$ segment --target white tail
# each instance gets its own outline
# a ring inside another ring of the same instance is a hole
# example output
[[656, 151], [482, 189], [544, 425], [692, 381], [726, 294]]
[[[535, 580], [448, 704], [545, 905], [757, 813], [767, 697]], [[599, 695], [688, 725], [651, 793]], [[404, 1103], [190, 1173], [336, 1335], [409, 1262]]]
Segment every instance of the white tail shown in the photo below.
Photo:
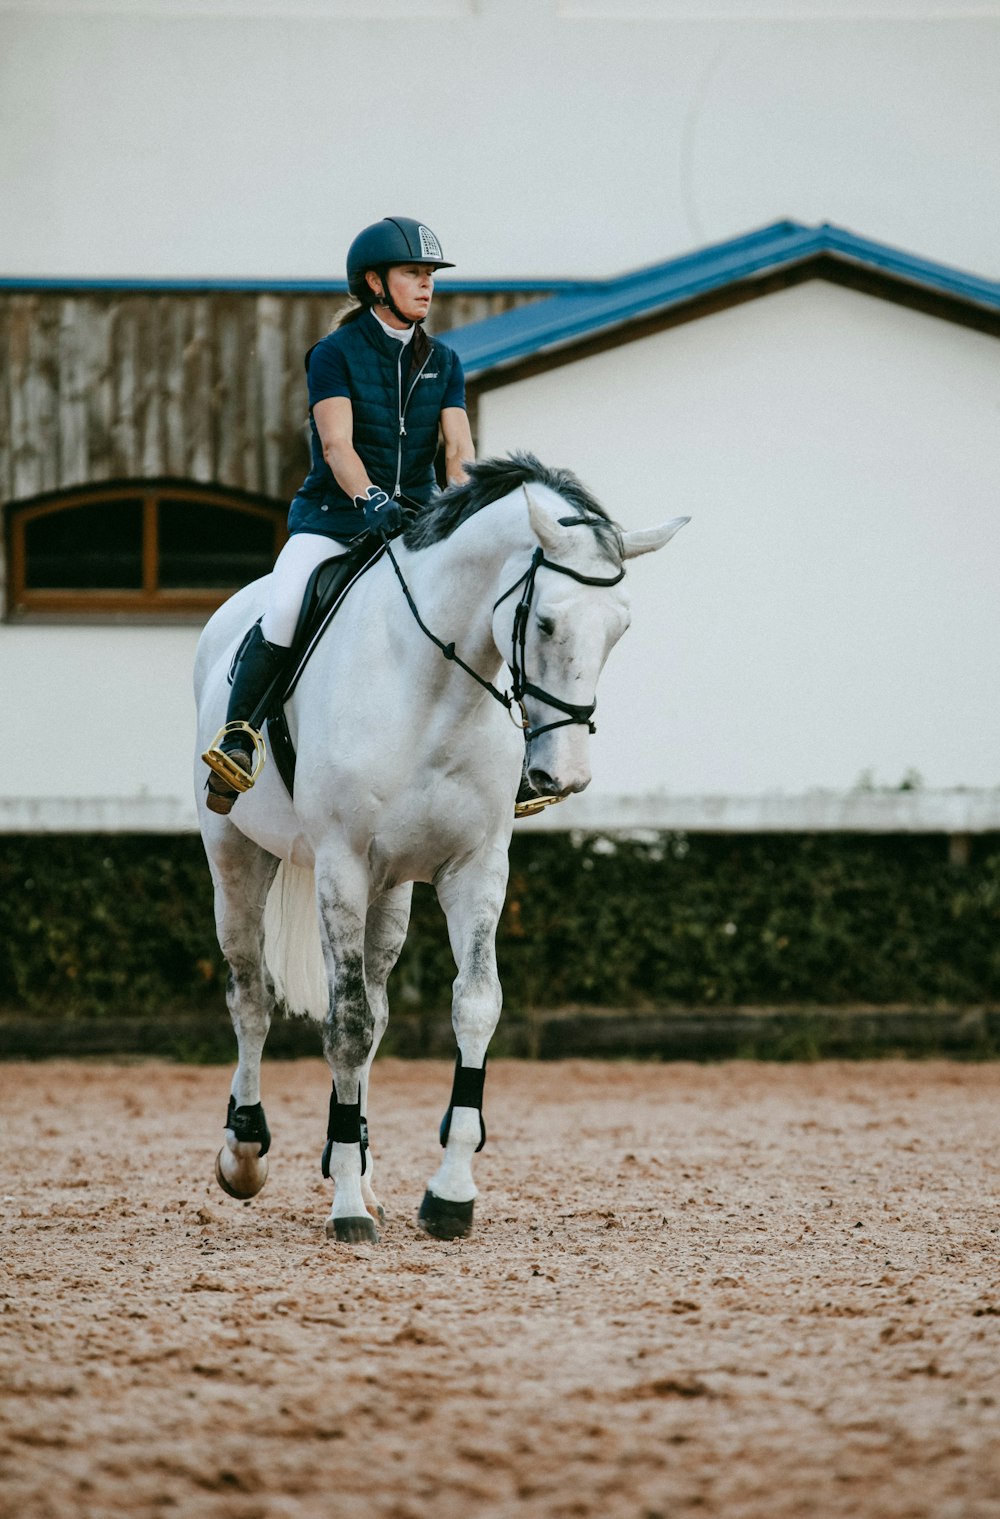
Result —
[[281, 862], [267, 898], [264, 919], [264, 958], [274, 983], [276, 997], [284, 1003], [288, 1012], [322, 1021], [327, 1015], [329, 1003], [328, 981], [321, 946], [313, 869]]

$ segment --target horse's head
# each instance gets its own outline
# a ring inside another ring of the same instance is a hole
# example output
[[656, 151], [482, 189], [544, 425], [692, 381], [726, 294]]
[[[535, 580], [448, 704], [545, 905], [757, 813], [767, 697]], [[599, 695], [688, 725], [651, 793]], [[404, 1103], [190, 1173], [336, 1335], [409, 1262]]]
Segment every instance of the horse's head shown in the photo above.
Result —
[[499, 648], [506, 652], [527, 720], [527, 766], [530, 783], [541, 796], [559, 796], [584, 790], [591, 780], [588, 746], [598, 680], [610, 652], [630, 624], [629, 599], [624, 585], [625, 560], [663, 547], [688, 518], [680, 517], [653, 529], [626, 533], [607, 521], [568, 507], [550, 488], [524, 486], [530, 528], [538, 544], [529, 569], [510, 597], [503, 597], [494, 610], [494, 634]]

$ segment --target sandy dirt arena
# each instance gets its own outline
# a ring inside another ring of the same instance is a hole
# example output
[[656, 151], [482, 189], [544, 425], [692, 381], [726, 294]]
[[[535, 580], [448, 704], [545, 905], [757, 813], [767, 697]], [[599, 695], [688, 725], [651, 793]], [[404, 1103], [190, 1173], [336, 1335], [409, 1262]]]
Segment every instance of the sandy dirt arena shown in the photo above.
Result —
[[155, 1518], [291, 1519], [362, 1514], [379, 1519], [475, 1519], [496, 1516], [819, 1516], [1000, 1517], [1000, 1066], [917, 1063], [716, 1066], [495, 1062], [486, 1085], [490, 1143], [478, 1160], [477, 1234], [467, 1242], [436, 1243], [416, 1231], [415, 1212], [437, 1157], [436, 1131], [451, 1079], [444, 1064], [379, 1063], [370, 1106], [377, 1188], [389, 1212], [380, 1247], [334, 1245], [323, 1236], [330, 1186], [319, 1175], [329, 1082], [319, 1060], [265, 1066], [265, 1101], [274, 1138], [268, 1186], [249, 1204], [226, 1199], [212, 1178], [230, 1076], [224, 1069], [56, 1063], [0, 1066], [3, 1268], [0, 1284], [0, 1513], [6, 1519]]

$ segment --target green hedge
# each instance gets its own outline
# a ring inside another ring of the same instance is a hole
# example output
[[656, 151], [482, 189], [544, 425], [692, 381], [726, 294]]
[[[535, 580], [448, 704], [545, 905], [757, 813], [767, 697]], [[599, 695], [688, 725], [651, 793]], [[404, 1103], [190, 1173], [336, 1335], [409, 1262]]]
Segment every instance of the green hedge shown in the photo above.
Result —
[[[640, 841], [546, 835], [516, 837], [511, 854], [511, 883], [498, 941], [506, 1004], [513, 1011], [572, 1003], [640, 1007], [869, 1003], [968, 1004], [996, 1001], [1000, 984], [1000, 835], [977, 839], [968, 865], [948, 866], [946, 841], [939, 837], [658, 835]], [[92, 1017], [220, 1008], [226, 973], [214, 939], [210, 883], [200, 841], [194, 837], [9, 836], [0, 840], [0, 1010], [60, 1017]], [[419, 887], [409, 939], [392, 985], [397, 1007], [433, 1012], [448, 1008], [453, 970], [442, 917], [430, 889]]]

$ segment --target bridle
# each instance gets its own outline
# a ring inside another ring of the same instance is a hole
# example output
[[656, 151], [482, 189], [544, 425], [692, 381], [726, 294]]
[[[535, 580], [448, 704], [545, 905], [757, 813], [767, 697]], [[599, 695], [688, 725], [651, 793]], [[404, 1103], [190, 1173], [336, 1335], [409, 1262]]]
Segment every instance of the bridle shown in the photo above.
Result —
[[[571, 704], [527, 680], [525, 667], [527, 631], [538, 569], [545, 568], [563, 574], [584, 585], [610, 587], [620, 583], [626, 573], [623, 566], [613, 578], [588, 576], [547, 559], [540, 546], [534, 550], [528, 570], [494, 604], [494, 611], [522, 585], [522, 593], [515, 610], [512, 633], [512, 653], [509, 661], [512, 677], [512, 698], [520, 709], [526, 741], [559, 727], [577, 724], [586, 725], [592, 734], [596, 731], [593, 716], [596, 709], [596, 698], [589, 704]], [[531, 728], [523, 700], [526, 694], [568, 715], [561, 719]]]
[[[512, 678], [511, 691], [502, 691], [481, 676], [456, 653], [454, 642], [446, 642], [437, 637], [423, 622], [391, 547], [387, 542], [386, 550], [414, 618], [421, 630], [441, 652], [444, 658], [455, 663], [506, 708], [516, 726], [523, 729], [526, 743], [544, 733], [563, 726], [586, 725], [592, 734], [596, 731], [593, 716], [596, 709], [596, 697], [590, 704], [571, 704], [527, 680], [525, 668], [527, 630], [538, 570], [544, 568], [565, 575], [582, 584], [600, 587], [611, 587], [621, 582], [625, 574], [624, 566], [612, 577], [588, 576], [546, 558], [542, 546], [535, 548], [528, 569], [494, 602], [493, 611], [520, 589], [521, 595], [515, 609], [512, 632], [512, 652], [509, 662]], [[526, 695], [566, 714], [563, 718], [531, 728], [524, 701]], [[562, 525], [586, 524], [586, 517], [559, 519]], [[520, 715], [520, 721], [512, 709], [516, 706]]]

